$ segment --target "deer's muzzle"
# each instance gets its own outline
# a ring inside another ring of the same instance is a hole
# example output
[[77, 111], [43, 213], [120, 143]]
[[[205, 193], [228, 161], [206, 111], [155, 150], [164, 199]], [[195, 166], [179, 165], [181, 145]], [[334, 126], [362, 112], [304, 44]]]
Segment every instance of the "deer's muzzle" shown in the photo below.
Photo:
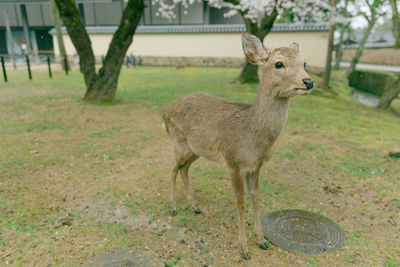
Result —
[[305, 86], [308, 90], [312, 89], [314, 86], [314, 82], [311, 78], [307, 78], [302, 80]]

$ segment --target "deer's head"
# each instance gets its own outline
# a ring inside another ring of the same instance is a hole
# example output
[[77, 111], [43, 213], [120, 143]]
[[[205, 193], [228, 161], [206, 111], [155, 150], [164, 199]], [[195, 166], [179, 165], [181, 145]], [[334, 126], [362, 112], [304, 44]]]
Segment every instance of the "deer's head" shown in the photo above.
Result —
[[299, 47], [297, 43], [293, 43], [290, 47], [284, 47], [273, 49], [266, 49], [257, 37], [248, 33], [244, 33], [242, 36], [242, 42], [244, 53], [248, 61], [253, 64], [258, 65], [259, 69], [260, 88], [269, 88], [267, 93], [276, 97], [287, 98], [298, 95], [308, 95], [312, 90], [314, 82], [305, 71], [304, 67], [305, 67], [304, 61], [299, 54]]

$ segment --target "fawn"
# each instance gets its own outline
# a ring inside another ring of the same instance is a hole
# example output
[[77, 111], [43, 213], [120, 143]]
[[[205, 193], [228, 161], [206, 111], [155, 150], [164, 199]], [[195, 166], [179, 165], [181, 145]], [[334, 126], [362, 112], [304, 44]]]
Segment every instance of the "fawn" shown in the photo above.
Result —
[[313, 81], [305, 71], [303, 59], [299, 56], [299, 46], [295, 42], [291, 46], [266, 50], [258, 38], [245, 32], [242, 36], [242, 45], [247, 61], [259, 66], [259, 86], [257, 98], [253, 104], [235, 103], [204, 93], [191, 94], [182, 97], [166, 109], [163, 116], [166, 130], [171, 139], [174, 157], [172, 173], [171, 193], [170, 198], [172, 215], [176, 215], [175, 193], [176, 177], [179, 170], [184, 183], [187, 198], [190, 205], [197, 214], [201, 213], [194, 202], [189, 183], [188, 171], [191, 164], [200, 157], [221, 162], [225, 165], [229, 173], [236, 200], [239, 219], [239, 246], [241, 254], [244, 259], [250, 259], [248, 250], [244, 216], [245, 206], [245, 198], [244, 187], [245, 181], [250, 197], [254, 220], [254, 227], [258, 244], [263, 249], [267, 249], [268, 245], [263, 234], [258, 206], [258, 184], [260, 167], [272, 157], [275, 142], [286, 124], [289, 98], [298, 95], [308, 95], [313, 87]]

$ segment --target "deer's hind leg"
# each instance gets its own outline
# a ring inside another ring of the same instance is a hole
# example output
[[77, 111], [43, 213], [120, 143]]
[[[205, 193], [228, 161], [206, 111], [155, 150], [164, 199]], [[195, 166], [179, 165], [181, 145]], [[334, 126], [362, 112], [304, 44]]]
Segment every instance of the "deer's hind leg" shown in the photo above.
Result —
[[190, 184], [188, 174], [189, 168], [192, 163], [199, 158], [198, 156], [192, 152], [185, 139], [176, 137], [178, 138], [174, 138], [172, 146], [174, 155], [174, 159], [172, 172], [171, 179], [171, 193], [170, 198], [172, 215], [174, 216], [177, 214], [176, 207], [176, 193], [175, 195], [176, 187], [176, 178], [178, 170], [180, 171], [181, 175], [185, 188], [187, 198], [189, 203], [193, 209], [198, 215], [201, 211], [195, 206], [194, 201], [190, 187]]

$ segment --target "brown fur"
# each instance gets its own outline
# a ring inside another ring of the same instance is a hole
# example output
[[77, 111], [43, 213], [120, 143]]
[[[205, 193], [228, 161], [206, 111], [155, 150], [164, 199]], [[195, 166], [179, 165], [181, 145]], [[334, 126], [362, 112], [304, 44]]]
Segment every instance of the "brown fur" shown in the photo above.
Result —
[[[302, 79], [309, 78], [303, 68], [304, 63], [298, 52], [298, 46], [294, 46], [268, 50], [264, 48], [256, 37], [245, 33], [242, 38], [245, 55], [255, 64], [259, 64], [259, 73], [260, 81], [258, 95], [254, 104], [235, 103], [204, 93], [200, 93], [183, 96], [165, 110], [164, 119], [167, 132], [171, 138], [174, 157], [171, 190], [171, 207], [174, 215], [176, 213], [175, 196], [176, 175], [179, 170], [183, 179], [188, 200], [193, 209], [199, 211], [195, 205], [189, 185], [188, 170], [191, 164], [200, 157], [221, 162], [226, 166], [230, 175], [235, 196], [239, 217], [239, 245], [243, 257], [248, 258], [247, 238], [245, 233], [244, 214], [245, 205], [244, 196], [244, 183], [246, 182], [252, 205], [257, 241], [262, 248], [266, 248], [264, 237], [262, 232], [258, 207], [258, 180], [260, 169], [265, 162], [272, 156], [274, 144], [286, 124], [289, 97], [300, 94], [306, 94]], [[274, 66], [277, 61], [282, 62], [285, 67], [278, 69]]]

